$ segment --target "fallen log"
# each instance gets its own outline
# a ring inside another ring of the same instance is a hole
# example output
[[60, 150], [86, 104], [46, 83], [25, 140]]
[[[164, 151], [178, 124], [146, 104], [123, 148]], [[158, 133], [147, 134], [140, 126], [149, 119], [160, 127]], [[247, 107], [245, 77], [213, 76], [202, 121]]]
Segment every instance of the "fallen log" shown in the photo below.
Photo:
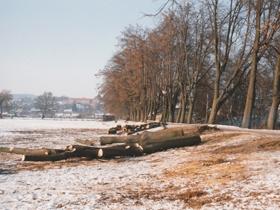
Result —
[[132, 125], [128, 124], [123, 126], [119, 125], [118, 125], [115, 127], [113, 127], [108, 130], [108, 134], [126, 134], [130, 135], [138, 132], [162, 126], [165, 128], [166, 124], [167, 123], [157, 122], [151, 122], [147, 123], [138, 125]]
[[84, 157], [89, 159], [106, 158], [112, 158], [118, 156], [138, 156], [143, 155], [143, 148], [137, 144], [129, 145], [123, 143], [115, 144], [103, 146], [95, 146], [73, 145], [67, 146], [64, 150], [60, 150], [44, 149], [44, 150], [53, 152], [42, 152], [42, 149], [32, 149], [18, 148], [14, 148], [12, 151], [8, 148], [1, 148], [0, 152], [14, 153], [23, 155], [22, 160], [25, 161], [56, 161], [63, 160], [71, 158]]
[[183, 136], [184, 134], [183, 129], [181, 128], [169, 128], [153, 132], [145, 131], [142, 133], [138, 135], [118, 136], [104, 136], [100, 137], [100, 144], [103, 145], [117, 143], [138, 143], [141, 145], [146, 141], [159, 141], [164, 138], [170, 138], [178, 136]]
[[92, 146], [96, 145], [98, 141], [97, 139], [90, 140], [86, 140], [78, 139], [74, 141], [76, 142], [83, 145]]
[[73, 156], [77, 157], [98, 158], [111, 158], [117, 156], [136, 156], [141, 155], [143, 154], [142, 149], [138, 144], [126, 145], [128, 144], [122, 143], [116, 143], [118, 144], [114, 144], [102, 146], [93, 146], [75, 145], [71, 145], [67, 147], [66, 148], [67, 151], [73, 151]]
[[131, 142], [134, 138], [135, 140], [139, 139], [139, 135], [130, 135], [128, 136], [101, 136], [100, 139], [100, 145], [105, 145], [117, 143], [126, 143], [130, 138]]
[[[22, 160], [27, 161], [55, 161], [78, 157], [83, 157], [91, 159], [108, 158], [113, 158], [119, 156], [121, 157], [126, 156], [138, 156], [168, 149], [173, 148], [197, 145], [201, 143], [201, 139], [199, 135], [195, 133], [185, 134], [182, 128], [170, 128], [162, 130], [155, 132], [150, 132], [146, 131], [138, 135], [122, 136], [113, 136], [101, 137], [101, 143], [102, 145], [98, 146], [72, 145], [68, 146], [64, 149], [49, 149], [45, 148], [41, 149], [33, 149], [6, 147], [0, 147], [0, 152], [5, 152], [18, 154], [22, 154], [23, 156]], [[108, 144], [112, 142], [114, 144]], [[119, 142], [121, 143], [114, 143]]]
[[70, 151], [67, 152], [63, 152], [55, 154], [47, 155], [28, 155], [24, 154], [22, 158], [22, 161], [54, 161], [65, 160], [71, 158], [73, 158], [72, 152], [68, 152]]
[[59, 153], [63, 152], [65, 150], [57, 149], [49, 149], [45, 148], [39, 149], [19, 148], [11, 147], [0, 147], [0, 152], [10, 153], [17, 154], [36, 155], [47, 155]]
[[122, 143], [118, 143], [120, 144], [115, 144], [103, 146], [100, 146], [100, 150], [101, 148], [103, 153], [102, 156], [102, 158], [113, 158], [119, 156], [119, 157], [130, 156], [139, 156], [143, 155], [143, 148], [138, 144], [126, 145], [128, 144]]
[[174, 148], [184, 147], [189, 146], [199, 145], [201, 143], [201, 139], [199, 135], [195, 134], [188, 134], [190, 135], [181, 136], [170, 138], [163, 139], [160, 141], [150, 141], [149, 144], [145, 144], [143, 147], [143, 153], [148, 154], [152, 153], [169, 149]]
[[61, 151], [61, 152], [50, 154], [36, 154], [38, 155], [23, 154], [23, 156], [22, 160], [25, 161], [56, 161], [63, 160], [71, 158], [84, 157], [89, 159], [93, 159], [100, 158], [103, 156], [103, 150], [97, 147], [93, 147], [80, 145], [69, 145], [71, 146], [67, 146], [66, 149]]

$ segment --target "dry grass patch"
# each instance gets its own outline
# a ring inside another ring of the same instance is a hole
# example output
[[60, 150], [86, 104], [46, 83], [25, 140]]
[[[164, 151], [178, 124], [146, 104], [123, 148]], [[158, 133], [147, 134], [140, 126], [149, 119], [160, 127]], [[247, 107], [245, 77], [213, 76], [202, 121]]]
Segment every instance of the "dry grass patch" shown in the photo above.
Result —
[[92, 160], [77, 158], [73, 158], [71, 159], [64, 160], [53, 162], [49, 162], [51, 161], [45, 162], [19, 162], [16, 167], [16, 170], [19, 171], [39, 171], [52, 169], [56, 169], [72, 167], [85, 166], [91, 166], [95, 165], [100, 161], [96, 160]]
[[245, 154], [263, 151], [276, 151], [280, 150], [280, 137], [276, 136], [259, 136], [255, 139], [242, 142], [242, 144], [236, 145], [223, 146], [213, 150], [213, 153], [220, 153], [233, 154], [240, 153]]
[[198, 187], [184, 188], [176, 186], [168, 185], [162, 189], [151, 187], [145, 186], [134, 189], [127, 188], [122, 190], [121, 194], [117, 196], [105, 196], [101, 198], [102, 201], [106, 200], [106, 202], [115, 203], [122, 203], [127, 201], [125, 200], [134, 200], [135, 204], [143, 205], [143, 200], [145, 199], [157, 201], [182, 201], [185, 205], [186, 208], [200, 209], [204, 205], [213, 203], [222, 202], [227, 202], [233, 199], [231, 196], [226, 194], [215, 195], [211, 195], [204, 190]]
[[165, 176], [170, 179], [174, 179], [178, 177], [190, 179], [199, 179], [199, 182], [206, 184], [209, 186], [219, 184], [225, 185], [230, 182], [236, 180], [243, 180], [248, 177], [246, 167], [240, 163], [240, 160], [229, 161], [218, 155], [217, 156], [213, 156], [208, 159], [204, 160], [198, 160], [186, 162], [176, 167], [177, 168], [170, 169], [165, 172]]
[[121, 189], [121, 193], [117, 196], [103, 195], [100, 199], [101, 202], [105, 202], [104, 201], [112, 203], [124, 203], [128, 200], [134, 200], [135, 204], [143, 205], [143, 200], [147, 199], [148, 200], [161, 201], [165, 200], [170, 201], [177, 201], [179, 200], [185, 203], [186, 207], [199, 208], [204, 205], [213, 201], [208, 197], [208, 193], [198, 188], [186, 189], [182, 189], [176, 186], [168, 185], [162, 189], [146, 186], [138, 187], [134, 189], [129, 188]]
[[233, 138], [237, 138], [245, 134], [246, 136], [246, 133], [234, 132], [215, 132], [215, 133], [204, 135], [202, 136], [202, 140], [204, 143], [211, 144], [215, 144], [217, 143], [226, 141]]

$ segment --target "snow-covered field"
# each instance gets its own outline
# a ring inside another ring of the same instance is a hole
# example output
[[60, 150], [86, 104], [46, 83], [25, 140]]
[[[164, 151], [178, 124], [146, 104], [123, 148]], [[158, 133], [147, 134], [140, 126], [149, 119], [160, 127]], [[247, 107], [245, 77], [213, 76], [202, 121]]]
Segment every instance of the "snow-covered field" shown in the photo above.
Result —
[[[123, 158], [103, 161], [99, 160], [81, 161], [76, 159], [52, 163], [46, 162], [33, 163], [20, 161], [20, 156], [0, 153], [0, 209], [280, 209], [280, 132], [258, 131], [258, 132], [220, 126], [221, 131], [202, 133], [203, 144], [198, 146], [175, 149], [135, 158]], [[41, 147], [62, 148], [78, 139], [93, 139], [98, 135], [105, 134], [108, 128], [116, 125], [116, 122], [39, 120], [5, 119], [0, 121], [0, 146]]]
[[[115, 126], [117, 122], [111, 121], [107, 122], [90, 120], [86, 120], [54, 119], [56, 120], [51, 119], [47, 119], [41, 120], [43, 119], [18, 118], [14, 118], [16, 119], [4, 119], [0, 120], [0, 132], [6, 131], [27, 130], [51, 129], [83, 129], [88, 129], [92, 128], [99, 129], [106, 129], [109, 127]], [[118, 123], [122, 123], [124, 122], [120, 122]]]

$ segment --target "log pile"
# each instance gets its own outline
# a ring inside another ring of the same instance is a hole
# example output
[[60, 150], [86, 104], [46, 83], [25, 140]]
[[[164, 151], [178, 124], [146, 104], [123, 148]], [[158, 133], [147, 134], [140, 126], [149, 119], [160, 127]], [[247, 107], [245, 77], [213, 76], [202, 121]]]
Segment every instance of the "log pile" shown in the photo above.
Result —
[[118, 125], [115, 127], [113, 127], [108, 130], [108, 134], [119, 134], [117, 135], [125, 134], [129, 135], [142, 131], [154, 128], [164, 126], [162, 127], [166, 127], [167, 124], [166, 123], [158, 122], [149, 122], [151, 123], [147, 123], [139, 125], [132, 125], [128, 124], [123, 126], [119, 125]]
[[84, 142], [87, 145], [70, 145], [63, 149], [49, 149], [45, 148], [39, 149], [14, 148], [0, 147], [0, 152], [5, 152], [19, 154], [23, 155], [22, 161], [57, 161], [72, 158], [80, 158], [82, 157], [90, 159], [111, 158], [129, 156], [139, 156], [173, 148], [197, 145], [201, 143], [200, 135], [196, 133], [184, 133], [183, 128], [168, 128], [166, 129], [154, 132], [145, 131], [140, 134], [135, 135], [119, 136], [118, 135], [104, 136], [100, 137], [100, 145], [94, 145], [89, 141]]

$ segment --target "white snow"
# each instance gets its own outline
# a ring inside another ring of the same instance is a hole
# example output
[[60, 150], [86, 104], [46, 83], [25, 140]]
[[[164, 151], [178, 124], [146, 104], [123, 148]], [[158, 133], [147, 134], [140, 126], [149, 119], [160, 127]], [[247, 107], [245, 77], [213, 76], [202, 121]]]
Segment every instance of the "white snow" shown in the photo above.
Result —
[[91, 120], [78, 120], [56, 119], [34, 119], [26, 118], [28, 119], [20, 118], [17, 118], [13, 119], [1, 119], [0, 122], [0, 132], [6, 131], [27, 130], [51, 129], [61, 129], [66, 128], [71, 129], [69, 128], [76, 129], [74, 128], [84, 129], [88, 129], [92, 128], [99, 129], [107, 129], [110, 127], [116, 126], [118, 124], [122, 124], [123, 122], [124, 121], [119, 122], [111, 121], [108, 122]]
[[[252, 132], [256, 133], [272, 135], [280, 135], [280, 130], [276, 130], [260, 129], [253, 129], [241, 128], [236, 126], [220, 125], [216, 125], [217, 128], [222, 129], [220, 130], [234, 131], [247, 132], [252, 133]], [[211, 125], [214, 126], [215, 126], [215, 125]]]

